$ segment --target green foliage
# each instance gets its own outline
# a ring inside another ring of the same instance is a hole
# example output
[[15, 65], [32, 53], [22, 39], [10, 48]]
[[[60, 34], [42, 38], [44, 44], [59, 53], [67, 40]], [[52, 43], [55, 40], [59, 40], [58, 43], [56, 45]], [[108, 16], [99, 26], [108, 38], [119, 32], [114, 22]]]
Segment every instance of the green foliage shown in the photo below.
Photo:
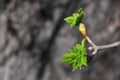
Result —
[[81, 22], [82, 24], [82, 21], [83, 17], [84, 17], [82, 8], [81, 8], [75, 13], [71, 15], [73, 16], [70, 16], [64, 19], [68, 24], [69, 22], [72, 29], [74, 26], [78, 26]]
[[69, 53], [64, 54], [62, 60], [63, 62], [68, 64], [72, 64], [73, 68], [73, 71], [77, 69], [78, 68], [80, 68], [84, 66], [87, 66], [87, 55], [85, 46], [86, 42], [86, 39], [83, 39], [81, 43], [82, 44], [76, 44], [74, 48], [73, 46], [73, 49], [71, 49], [67, 52]]

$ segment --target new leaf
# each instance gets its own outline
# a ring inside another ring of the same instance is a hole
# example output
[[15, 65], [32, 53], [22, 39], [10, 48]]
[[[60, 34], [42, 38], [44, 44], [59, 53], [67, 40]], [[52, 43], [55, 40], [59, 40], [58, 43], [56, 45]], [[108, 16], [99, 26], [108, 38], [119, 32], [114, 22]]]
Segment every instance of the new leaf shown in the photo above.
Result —
[[72, 64], [73, 68], [73, 71], [77, 69], [78, 68], [80, 68], [84, 66], [87, 66], [87, 55], [85, 46], [86, 42], [86, 39], [83, 39], [81, 43], [82, 44], [76, 44], [74, 48], [73, 46], [73, 49], [71, 49], [67, 52], [69, 53], [64, 54], [62, 60], [63, 62], [68, 64]]
[[70, 24], [71, 28], [75, 27], [73, 26], [78, 26], [81, 22], [82, 24], [82, 21], [83, 17], [84, 17], [82, 8], [81, 8], [75, 13], [71, 15], [73, 16], [70, 16], [64, 19], [66, 22]]

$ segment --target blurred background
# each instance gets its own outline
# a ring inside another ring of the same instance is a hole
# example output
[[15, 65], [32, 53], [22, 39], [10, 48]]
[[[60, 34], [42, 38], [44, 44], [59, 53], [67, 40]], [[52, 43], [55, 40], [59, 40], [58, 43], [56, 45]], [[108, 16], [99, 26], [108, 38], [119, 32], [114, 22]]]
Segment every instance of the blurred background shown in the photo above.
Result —
[[[85, 16], [83, 21], [86, 25], [88, 33], [91, 39], [98, 45], [103, 45], [112, 43], [120, 40], [120, 0], [0, 0], [0, 80], [120, 80], [120, 47], [113, 48], [99, 51], [97, 55], [94, 56], [92, 60], [88, 67], [81, 70], [77, 70], [72, 73], [72, 66], [62, 63], [61, 60], [63, 54], [67, 52], [69, 48], [71, 48], [77, 43], [81, 43], [82, 36], [76, 28], [70, 29], [68, 24], [65, 23], [63, 19], [68, 16], [75, 12], [80, 8], [83, 8]], [[90, 54], [90, 52], [87, 53]]]

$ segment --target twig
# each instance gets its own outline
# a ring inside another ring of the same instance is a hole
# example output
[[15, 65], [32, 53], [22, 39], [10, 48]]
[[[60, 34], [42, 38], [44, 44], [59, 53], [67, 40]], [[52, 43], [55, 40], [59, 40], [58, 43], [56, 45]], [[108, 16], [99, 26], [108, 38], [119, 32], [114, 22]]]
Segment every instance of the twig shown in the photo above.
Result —
[[92, 54], [93, 54], [93, 55], [97, 53], [98, 50], [104, 49], [111, 48], [115, 47], [120, 46], [120, 41], [112, 43], [112, 44], [105, 45], [99, 46], [95, 45], [95, 44], [87, 35], [86, 38], [89, 44], [92, 45], [87, 49], [92, 50], [94, 50]]

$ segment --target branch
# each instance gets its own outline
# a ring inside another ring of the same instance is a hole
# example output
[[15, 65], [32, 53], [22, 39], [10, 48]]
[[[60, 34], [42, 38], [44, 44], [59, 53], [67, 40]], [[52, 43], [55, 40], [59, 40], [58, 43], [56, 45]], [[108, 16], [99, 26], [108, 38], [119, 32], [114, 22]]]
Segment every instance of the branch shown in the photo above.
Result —
[[106, 45], [98, 46], [88, 37], [90, 36], [87, 36], [87, 32], [86, 27], [83, 23], [80, 23], [78, 28], [81, 33], [87, 40], [90, 45], [92, 45], [87, 49], [92, 50], [94, 50], [92, 54], [96, 54], [98, 50], [104, 49], [111, 48], [115, 47], [120, 46], [120, 41], [116, 42], [115, 42], [111, 44]]
[[95, 45], [95, 44], [87, 35], [86, 38], [89, 44], [92, 45], [87, 49], [92, 50], [94, 50], [92, 54], [93, 54], [93, 55], [97, 53], [98, 50], [104, 49], [111, 48], [115, 47], [120, 46], [120, 41], [112, 43], [112, 44], [105, 45], [99, 46]]

